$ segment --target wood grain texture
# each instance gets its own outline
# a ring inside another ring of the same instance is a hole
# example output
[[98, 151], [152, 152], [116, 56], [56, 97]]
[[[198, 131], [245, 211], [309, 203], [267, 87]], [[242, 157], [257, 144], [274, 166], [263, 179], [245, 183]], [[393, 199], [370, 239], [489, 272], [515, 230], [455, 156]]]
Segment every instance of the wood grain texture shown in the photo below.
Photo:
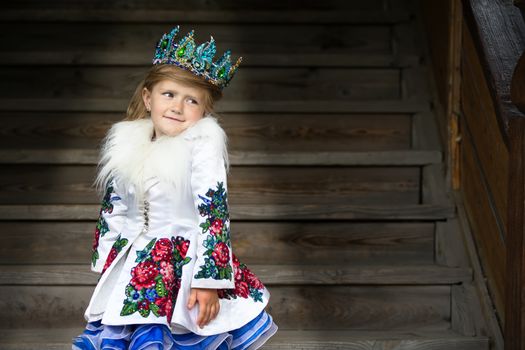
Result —
[[[407, 100], [392, 99], [394, 100], [383, 99], [379, 101], [341, 101], [335, 102], [316, 99], [302, 100], [276, 100], [270, 101], [225, 99], [218, 102], [215, 109], [218, 113], [231, 112], [241, 112], [245, 113], [250, 112], [263, 113], [267, 112], [288, 113], [298, 113], [302, 112], [311, 113], [346, 113], [350, 112], [377, 113], [412, 113], [430, 110], [429, 102], [415, 99]], [[0, 111], [53, 112], [114, 112], [123, 113], [129, 103], [129, 99], [87, 98], [32, 98], [28, 99], [12, 98], [0, 98]]]
[[[392, 204], [384, 206], [362, 206], [343, 203], [332, 203], [329, 208], [323, 204], [303, 204], [299, 205], [279, 204], [264, 205], [258, 204], [245, 204], [241, 206], [232, 205], [230, 212], [232, 219], [237, 220], [257, 221], [294, 220], [376, 220], [380, 221], [403, 220], [442, 220], [455, 216], [455, 207], [429, 204], [407, 205], [400, 206]], [[85, 220], [95, 220], [100, 206], [87, 204], [81, 205], [73, 204], [65, 205], [47, 205], [0, 205], [0, 220], [26, 220], [30, 221], [55, 220], [68, 220], [72, 221]]]
[[[463, 75], [461, 93], [463, 116], [462, 134], [466, 133], [466, 127], [470, 131], [476, 154], [479, 159], [497, 209], [498, 215], [505, 225], [507, 225], [507, 191], [509, 171], [509, 153], [502, 134], [498, 128], [496, 108], [489, 90], [488, 83], [484, 78], [481, 63], [475, 49], [473, 39], [469, 30], [465, 29], [463, 38], [464, 48], [464, 53], [462, 61], [462, 69]], [[466, 151], [463, 147], [462, 152]]]
[[482, 62], [483, 70], [479, 76], [484, 78], [489, 84], [491, 99], [495, 104], [497, 128], [508, 147], [509, 120], [514, 117], [523, 118], [524, 116], [512, 104], [510, 97], [510, 84], [514, 68], [525, 49], [525, 24], [518, 7], [510, 6], [503, 0], [479, 0], [477, 1], [462, 1], [467, 25], [465, 27], [471, 34], [476, 42], [477, 52]]
[[[361, 167], [301, 167], [283, 166], [281, 167], [238, 167], [231, 170], [228, 180], [229, 199], [232, 206], [238, 206], [258, 204], [265, 206], [286, 204], [309, 205], [329, 204], [335, 202], [357, 205], [377, 205], [387, 202], [403, 205], [419, 204], [419, 167], [375, 167], [371, 168]], [[0, 167], [0, 204], [97, 204], [100, 200], [91, 188], [96, 170], [94, 166], [9, 165]]]
[[476, 334], [474, 323], [472, 317], [474, 313], [470, 308], [472, 304], [468, 302], [468, 298], [471, 297], [467, 292], [463, 285], [453, 285], [451, 288], [451, 307], [452, 311], [451, 320], [451, 328], [459, 333], [463, 335], [470, 336], [475, 336]]
[[314, 11], [305, 11], [295, 10], [292, 16], [286, 12], [257, 10], [253, 11], [246, 10], [242, 11], [198, 11], [156, 10], [143, 11], [138, 9], [130, 10], [123, 9], [111, 10], [94, 9], [90, 6], [89, 9], [79, 10], [44, 9], [29, 11], [16, 9], [4, 11], [1, 20], [6, 21], [31, 21], [54, 22], [58, 21], [67, 22], [101, 22], [166, 23], [173, 24], [173, 18], [180, 18], [179, 23], [191, 24], [212, 23], [216, 22], [223, 23], [297, 23], [301, 24], [315, 22], [319, 24], [384, 24], [396, 23], [406, 19], [410, 15], [405, 11], [400, 11], [389, 13], [385, 13], [370, 11], [351, 11], [347, 12], [329, 11], [324, 12]]
[[[434, 262], [433, 244], [434, 223], [368, 222], [245, 222], [233, 220], [231, 226], [232, 243], [234, 251], [241, 260], [248, 263], [263, 264], [270, 262], [286, 264], [339, 264], [347, 267], [356, 264], [379, 265], [383, 264], [396, 265], [428, 265]], [[91, 247], [96, 221], [87, 222], [0, 222], [0, 264], [85, 264], [90, 261]], [[59, 245], [52, 242], [60, 241]]]
[[458, 219], [456, 218], [452, 218], [446, 221], [436, 223], [435, 238], [435, 255], [436, 263], [447, 266], [462, 267], [467, 267], [471, 265], [467, 256], [467, 251], [459, 228]]
[[[370, 114], [358, 113], [332, 114], [324, 113], [320, 114], [268, 113], [224, 113], [218, 118], [221, 125], [228, 135], [229, 152], [253, 151], [258, 152], [326, 152], [390, 151], [411, 149], [411, 114]], [[115, 113], [68, 113], [67, 117], [61, 113], [45, 113], [3, 112], [0, 117], [4, 121], [0, 127], [0, 132], [3, 136], [0, 140], [0, 149], [14, 153], [24, 149], [37, 149], [91, 150], [97, 148], [111, 125], [123, 119], [123, 115]]]
[[[25, 22], [0, 22], [0, 30], [9, 30], [13, 35], [3, 37], [8, 52], [12, 50], [24, 56], [31, 52], [41, 53], [70, 51], [80, 53], [89, 52], [104, 55], [112, 54], [142, 57], [141, 61], [144, 69], [151, 64], [154, 45], [163, 33], [170, 31], [173, 25], [173, 18], [177, 18], [177, 24], [181, 24], [180, 31], [183, 35], [191, 29], [195, 30], [195, 41], [200, 42], [208, 40], [211, 33], [216, 41], [218, 56], [227, 49], [232, 49], [232, 59], [243, 56], [242, 68], [253, 66], [252, 59], [261, 62], [260, 54], [269, 55], [273, 61], [278, 56], [306, 54], [322, 54], [326, 61], [330, 56], [324, 57], [324, 54], [392, 54], [390, 46], [390, 33], [388, 25], [371, 25], [331, 24], [326, 26], [306, 24], [276, 23], [270, 26], [265, 23], [256, 23], [257, 15], [267, 15], [284, 16], [277, 11], [268, 13], [258, 10], [256, 15], [252, 16], [250, 25], [229, 22], [204, 24], [181, 23], [182, 16], [171, 17], [169, 23], [157, 23], [107, 22], [103, 23], [85, 22], [39, 22], [39, 32], [31, 31]], [[30, 46], [20, 45], [19, 41], [29, 35], [35, 36], [36, 41]], [[316, 12], [321, 17], [333, 14], [340, 17], [345, 15], [332, 12], [324, 13]], [[220, 13], [208, 12], [209, 15], [220, 17]], [[269, 61], [261, 66], [271, 66]], [[167, 17], [167, 13], [155, 13]], [[192, 16], [190, 11], [184, 17]], [[301, 15], [299, 10], [294, 17]], [[349, 67], [348, 63], [340, 66]], [[125, 63], [117, 61], [120, 66]], [[155, 12], [151, 12], [151, 19]]]
[[[449, 330], [432, 332], [422, 331], [347, 331], [313, 330], [309, 331], [295, 330], [280, 330], [264, 345], [263, 349], [278, 350], [393, 350], [439, 350], [443, 349], [460, 350], [489, 350], [489, 338], [484, 336], [476, 337], [465, 337]], [[22, 329], [16, 330], [0, 329], [0, 344], [3, 350], [71, 350], [71, 339], [82, 332], [82, 327], [60, 329]]]
[[465, 284], [465, 288], [468, 294], [472, 294], [474, 296], [466, 300], [473, 302], [472, 310], [476, 313], [471, 317], [478, 322], [475, 323], [477, 334], [484, 334], [490, 337], [494, 350], [500, 350], [504, 349], [504, 343], [503, 334], [498, 317], [499, 315], [494, 312], [494, 304], [488, 288], [485, 277], [485, 273], [482, 267], [479, 253], [475, 243], [475, 238], [469, 224], [463, 197], [456, 191], [453, 193], [458, 209], [457, 223], [459, 224], [459, 231], [462, 239], [465, 245], [469, 260], [474, 276], [472, 286]]
[[505, 283], [502, 287], [505, 299], [505, 324], [504, 333], [506, 342], [505, 346], [510, 349], [525, 349], [525, 315], [523, 311], [525, 307], [525, 294], [524, 290], [525, 280], [524, 274], [525, 270], [525, 234], [524, 230], [525, 218], [525, 145], [523, 136], [525, 132], [525, 119], [512, 119], [509, 134], [511, 157], [511, 163], [514, 168], [510, 175], [508, 188], [509, 204], [506, 250], [506, 260]]
[[[243, 57], [243, 67], [262, 67], [266, 66], [281, 67], [362, 67], [366, 68], [373, 67], [411, 67], [417, 64], [419, 57], [411, 54], [367, 53], [337, 52], [331, 53], [327, 52], [321, 53], [286, 53], [286, 55], [278, 55], [270, 53], [249, 53], [242, 51], [235, 51], [237, 56]], [[86, 52], [72, 48], [49, 51], [44, 49], [37, 51], [24, 51], [22, 56], [19, 51], [8, 51], [0, 52], [0, 64], [4, 65], [19, 66], [33, 65], [37, 63], [41, 65], [77, 65], [90, 66], [122, 64], [128, 66], [144, 66], [151, 62], [151, 54], [147, 52], [100, 51]]]
[[[447, 330], [450, 326], [450, 286], [295, 286], [283, 287], [273, 286], [268, 311], [282, 330], [289, 329], [319, 329], [342, 330], [350, 328], [357, 330]], [[80, 326], [86, 324], [82, 316], [93, 290], [92, 286], [39, 286], [37, 290], [30, 286], [0, 286], [0, 306], [4, 311], [0, 316], [0, 323], [4, 328], [49, 327]]]
[[[269, 3], [263, 0], [254, 0], [247, 2], [240, 0], [194, 0], [191, 4], [183, 2], [168, 0], [131, 0], [126, 2], [126, 6], [118, 2], [110, 2], [102, 0], [75, 0], [71, 1], [65, 0], [49, 0], [44, 4], [37, 0], [20, 0], [3, 6], [7, 9], [33, 9], [37, 10], [48, 9], [68, 9], [87, 10], [95, 8], [121, 10], [126, 9], [149, 10], [157, 8], [165, 10], [172, 9], [201, 11], [207, 9], [215, 11], [219, 10], [250, 9], [263, 9], [277, 11], [285, 11], [296, 10], [296, 6], [289, 7], [292, 5], [302, 5], [305, 10], [333, 10], [340, 9], [361, 11], [384, 12], [388, 12], [383, 0], [371, 0], [365, 3], [352, 1], [334, 0], [328, 0], [321, 3], [314, 0], [303, 0], [305, 1], [293, 0], [288, 3]], [[395, 9], [408, 11], [409, 7], [406, 1], [400, 1], [402, 6], [395, 7]]]
[[[358, 284], [375, 285], [387, 285], [391, 284], [400, 285], [447, 285], [470, 281], [472, 277], [472, 270], [465, 268], [455, 268], [432, 265], [404, 266], [385, 266], [355, 265], [351, 266], [329, 265], [298, 265], [276, 264], [279, 262], [268, 258], [273, 264], [259, 265], [255, 264], [247, 266], [268, 286], [319, 285], [325, 286], [334, 285], [354, 285]], [[0, 285], [82, 285], [93, 286], [97, 284], [99, 274], [91, 272], [89, 265], [0, 265]]]
[[[441, 152], [435, 151], [425, 151], [409, 150], [407, 151], [361, 151], [315, 152], [299, 151], [295, 152], [235, 151], [229, 152], [230, 165], [288, 166], [407, 166], [417, 166], [440, 163]], [[20, 149], [18, 150], [0, 150], [0, 164], [65, 165], [93, 165], [98, 163], [99, 151], [87, 149]]]
[[468, 134], [464, 134], [462, 143], [463, 147], [461, 163], [461, 169], [462, 179], [461, 186], [465, 200], [464, 204], [482, 263], [494, 301], [497, 311], [500, 316], [504, 315], [504, 301], [503, 296], [504, 292], [506, 264], [506, 254], [504, 242], [502, 238], [501, 225], [498, 225], [495, 209], [491, 204], [491, 199], [487, 194], [487, 190], [483, 182], [483, 176], [477, 164]]
[[[347, 100], [356, 100], [399, 99], [399, 71], [394, 68], [375, 69], [329, 68], [251, 67], [246, 67], [235, 76], [235, 83], [228, 87], [228, 96], [235, 96], [235, 99], [264, 101], [281, 100], [310, 100], [315, 99], [328, 101]], [[149, 65], [143, 68], [122, 66], [102, 67], [70, 67], [38, 66], [0, 68], [0, 92], [3, 98], [20, 98], [20, 92], [30, 85], [32, 98], [85, 99], [127, 99], [131, 97], [137, 85], [150, 67]], [[53, 76], [52, 84], [38, 84], [49, 76]]]

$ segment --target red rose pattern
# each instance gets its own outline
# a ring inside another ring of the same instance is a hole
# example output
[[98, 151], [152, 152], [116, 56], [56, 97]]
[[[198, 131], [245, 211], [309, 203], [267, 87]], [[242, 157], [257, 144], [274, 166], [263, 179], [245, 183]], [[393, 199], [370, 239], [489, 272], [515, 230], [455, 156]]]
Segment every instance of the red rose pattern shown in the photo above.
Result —
[[135, 288], [136, 290], [140, 290], [144, 288], [150, 288], [154, 286], [156, 282], [155, 278], [159, 273], [159, 272], [155, 263], [148, 261], [140, 263], [135, 267], [131, 271], [133, 278], [131, 279], [131, 283]]
[[232, 255], [235, 277], [235, 289], [219, 289], [217, 290], [219, 298], [224, 299], [234, 299], [238, 297], [246, 298], [251, 297], [256, 301], [262, 301], [262, 291], [265, 287], [255, 274], [239, 261], [235, 254]]
[[172, 254], [173, 246], [170, 240], [166, 238], [162, 238], [157, 241], [154, 248], [151, 253], [154, 261], [156, 261], [169, 260], [169, 256]]
[[189, 241], [180, 236], [170, 238], [152, 239], [143, 251], [137, 251], [137, 264], [131, 271], [132, 278], [126, 288], [126, 294], [128, 298], [123, 301], [124, 306], [121, 311], [121, 316], [126, 316], [138, 312], [143, 317], [147, 317], [152, 313], [158, 317], [166, 317], [171, 320], [174, 304], [178, 294], [183, 266], [192, 259], [185, 256], [189, 246]]
[[216, 218], [213, 222], [210, 228], [211, 233], [214, 235], [220, 234], [223, 228], [223, 224], [224, 224], [222, 219]]
[[212, 251], [212, 256], [215, 261], [216, 265], [220, 267], [227, 267], [229, 264], [229, 259], [230, 259], [228, 246], [223, 242], [218, 242], [215, 246], [213, 252]]

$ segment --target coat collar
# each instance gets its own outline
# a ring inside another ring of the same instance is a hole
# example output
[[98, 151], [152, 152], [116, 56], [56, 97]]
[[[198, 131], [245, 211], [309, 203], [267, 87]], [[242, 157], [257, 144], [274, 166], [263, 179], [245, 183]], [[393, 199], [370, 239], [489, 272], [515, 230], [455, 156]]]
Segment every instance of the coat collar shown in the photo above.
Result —
[[[185, 188], [191, 173], [191, 141], [208, 135], [223, 145], [226, 151], [226, 134], [214, 116], [208, 114], [176, 136], [163, 135], [152, 141], [154, 130], [153, 123], [150, 118], [117, 122], [111, 127], [102, 143], [100, 160], [97, 169], [97, 175], [94, 184], [101, 194], [109, 178], [116, 178], [122, 191], [131, 191], [135, 193], [138, 200], [142, 200], [142, 195], [148, 187], [159, 181], [169, 184], [171, 188]], [[227, 160], [227, 150], [224, 154]]]

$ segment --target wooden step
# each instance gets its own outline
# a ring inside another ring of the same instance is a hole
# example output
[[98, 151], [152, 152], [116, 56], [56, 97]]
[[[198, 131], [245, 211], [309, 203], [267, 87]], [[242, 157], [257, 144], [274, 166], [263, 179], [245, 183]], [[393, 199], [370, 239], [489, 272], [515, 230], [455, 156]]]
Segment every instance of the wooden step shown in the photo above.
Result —
[[0, 22], [25, 22], [29, 21], [48, 22], [125, 22], [138, 24], [143, 23], [159, 23], [172, 24], [177, 18], [177, 24], [226, 23], [241, 23], [245, 24], [262, 23], [282, 23], [295, 24], [304, 23], [327, 24], [392, 24], [408, 20], [410, 14], [406, 11], [400, 10], [387, 13], [372, 11], [306, 11], [294, 8], [292, 15], [290, 7], [287, 11], [242, 10], [228, 11], [215, 10], [211, 11], [188, 10], [150, 9], [146, 11], [142, 9], [99, 9], [92, 5], [86, 8], [78, 9], [65, 9], [61, 8], [47, 9], [3, 9], [0, 15]]
[[[232, 206], [255, 205], [269, 206], [273, 204], [292, 206], [325, 205], [329, 206], [333, 203], [344, 203], [355, 206], [383, 205], [387, 203], [395, 203], [399, 205], [414, 205], [420, 203], [420, 166], [384, 167], [379, 166], [343, 167], [338, 166], [318, 167], [305, 166], [299, 167], [293, 165], [264, 167], [258, 166], [244, 166], [231, 169], [228, 179], [228, 200]], [[9, 205], [32, 204], [100, 204], [100, 197], [91, 187], [96, 174], [96, 166], [70, 165], [21, 165], [0, 166], [0, 204]]]
[[[360, 266], [322, 265], [280, 265], [249, 265], [248, 267], [267, 285], [355, 285], [359, 284], [374, 285], [387, 285], [391, 284], [402, 285], [406, 284], [413, 285], [436, 285], [460, 283], [472, 280], [472, 270], [465, 268], [455, 268], [435, 265], [403, 266], [376, 266], [364, 265]], [[100, 274], [90, 272], [89, 266], [83, 265], [0, 265], [0, 285], [96, 285]]]
[[[396, 68], [367, 69], [324, 67], [313, 68], [271, 67], [245, 67], [235, 75], [235, 83], [228, 86], [227, 95], [240, 100], [257, 100], [261, 102], [278, 100], [282, 101], [309, 100], [316, 99], [335, 102], [341, 101], [391, 100], [400, 99], [400, 71]], [[26, 86], [31, 86], [31, 98], [40, 99], [125, 99], [131, 97], [137, 85], [151, 65], [141, 68], [121, 66], [104, 67], [40, 66], [0, 68], [0, 91], [3, 99], [18, 98]], [[45, 84], [39, 83], [52, 76], [54, 81]]]
[[[375, 53], [316, 53], [312, 52], [300, 53], [256, 53], [244, 52], [248, 49], [240, 48], [244, 51], [236, 51], [235, 55], [243, 58], [242, 67], [351, 67], [374, 68], [381, 67], [402, 68], [416, 66], [420, 60], [420, 56], [412, 54], [402, 55]], [[81, 49], [75, 50], [71, 49], [67, 50], [58, 48], [54, 51], [44, 49], [37, 51], [25, 51], [14, 49], [7, 51], [0, 52], [0, 64], [12, 66], [45, 65], [66, 65], [99, 66], [120, 65], [141, 67], [151, 64], [151, 53], [146, 51], [140, 52], [128, 52], [105, 50], [85, 52]]]
[[[245, 222], [234, 220], [231, 225], [232, 242], [234, 251], [241, 260], [248, 264], [265, 264], [269, 262], [289, 265], [300, 264], [305, 265], [336, 264], [340, 266], [384, 265], [423, 266], [434, 264], [434, 246], [435, 224], [431, 222], [355, 222], [347, 221], [325, 222], [306, 221], [274, 222]], [[90, 262], [92, 242], [96, 223], [94, 219], [89, 221], [6, 221], [0, 222], [0, 264], [59, 264], [85, 264]]]
[[[181, 26], [179, 35], [185, 35], [187, 31], [194, 29], [196, 42], [208, 41], [211, 33], [216, 41], [218, 57], [227, 49], [232, 50], [232, 59], [243, 56], [242, 68], [253, 64], [252, 59], [264, 62], [264, 58], [292, 55], [287, 61], [302, 54], [316, 54], [328, 61], [332, 54], [360, 55], [406, 55], [406, 53], [392, 50], [393, 33], [388, 25], [356, 25], [336, 24], [324, 26], [308, 24], [278, 23], [271, 25], [251, 23], [250, 25], [230, 23], [196, 24], [187, 23]], [[91, 57], [101, 54], [106, 56], [110, 53], [118, 56], [113, 59], [118, 66], [130, 59], [122, 56], [127, 55], [143, 58], [144, 64], [150, 64], [154, 51], [155, 45], [164, 32], [171, 30], [170, 24], [166, 23], [159, 24], [152, 22], [141, 24], [126, 23], [66, 22], [37, 22], [39, 32], [31, 31], [27, 22], [1, 22], [0, 30], [9, 30], [12, 35], [1, 37], [7, 52], [19, 52], [24, 57], [32, 52], [39, 53], [53, 52], [57, 55], [62, 52], [74, 52]], [[35, 40], [29, 45], [25, 45], [23, 39], [32, 36]], [[23, 61], [31, 58], [20, 57]], [[119, 56], [125, 61], [116, 60]], [[413, 57], [413, 53], [408, 53], [409, 57]], [[265, 56], [258, 57], [259, 53]]]
[[[219, 101], [216, 106], [216, 112], [243, 113], [251, 112], [260, 113], [270, 112], [287, 113], [349, 113], [407, 113], [426, 112], [430, 110], [430, 103], [425, 99], [383, 99], [379, 101], [337, 101], [317, 100], [313, 99], [307, 100], [276, 100], [270, 101], [248, 100], [237, 100], [227, 99]], [[83, 99], [67, 97], [60, 98], [0, 98], [0, 111], [33, 112], [115, 112], [124, 113], [129, 102], [128, 99], [103, 98], [97, 99]]]
[[[417, 166], [440, 163], [442, 156], [441, 151], [427, 150], [402, 150], [398, 151], [364, 151], [304, 152], [298, 151], [292, 152], [234, 151], [229, 152], [231, 164], [246, 166], [250, 165], [289, 166]], [[99, 159], [99, 151], [95, 149], [2, 149], [0, 153], [0, 164], [30, 164], [53, 165], [96, 165]]]
[[466, 337], [452, 331], [430, 332], [405, 332], [341, 331], [296, 331], [280, 330], [265, 344], [264, 349], [273, 350], [290, 350], [294, 349], [311, 350], [405, 350], [435, 350], [439, 349], [456, 350], [489, 350], [489, 339], [485, 337]]
[[[262, 349], [275, 350], [295, 350], [299, 349], [310, 350], [434, 350], [442, 349], [453, 350], [489, 350], [489, 339], [483, 336], [477, 337], [467, 337], [448, 330], [436, 332], [366, 331], [341, 331], [319, 330], [306, 331], [296, 330], [280, 330], [266, 343]], [[71, 340], [82, 332], [83, 328], [79, 328], [30, 329], [10, 330], [0, 329], [0, 345], [3, 350], [71, 350]]]
[[[223, 113], [218, 119], [228, 136], [229, 151], [234, 153], [234, 163], [249, 157], [244, 155], [245, 152], [260, 152], [255, 155], [298, 152], [297, 158], [311, 152], [328, 152], [337, 155], [353, 152], [401, 151], [416, 150], [414, 136], [426, 136], [412, 129], [418, 129], [417, 124], [422, 117], [418, 114], [402, 113], [299, 113]], [[66, 113], [32, 112], [0, 112], [0, 117], [3, 121], [0, 127], [0, 150], [8, 156], [13, 153], [12, 159], [15, 163], [20, 156], [23, 162], [31, 155], [26, 152], [44, 152], [35, 155], [34, 160], [40, 162], [55, 158], [50, 151], [63, 152], [76, 152], [70, 157], [81, 157], [82, 161], [96, 149], [112, 124], [122, 120], [124, 116], [120, 113]], [[388, 154], [387, 159], [397, 158], [395, 154]], [[82, 156], [83, 150], [89, 151], [86, 156]], [[367, 156], [372, 158], [376, 156], [372, 153]], [[290, 154], [291, 158], [295, 159], [296, 155]], [[93, 164], [97, 161], [92, 158]]]
[[[233, 220], [259, 221], [274, 220], [379, 220], [383, 221], [402, 220], [444, 220], [455, 216], [455, 207], [451, 205], [437, 205], [429, 204], [403, 205], [379, 206], [362, 206], [340, 203], [334, 203], [328, 207], [324, 204], [305, 204], [301, 205], [277, 204], [266, 205], [256, 204], [244, 204], [240, 206], [232, 205], [230, 212]], [[100, 206], [87, 204], [83, 205], [77, 204], [60, 205], [56, 204], [50, 205], [0, 205], [0, 220], [28, 220], [32, 221], [61, 220], [77, 221], [82, 220], [96, 220]]]
[[[434, 331], [451, 329], [451, 286], [447, 285], [306, 285], [284, 286], [275, 285], [270, 287], [271, 296], [268, 310], [282, 330], [302, 329], [307, 330], [323, 329], [330, 330], [377, 330]], [[0, 315], [0, 323], [6, 328], [26, 328], [80, 326], [85, 324], [83, 313], [93, 292], [94, 286], [58, 286], [40, 285], [36, 286], [15, 285], [11, 286], [0, 286], [0, 306], [3, 311]]]

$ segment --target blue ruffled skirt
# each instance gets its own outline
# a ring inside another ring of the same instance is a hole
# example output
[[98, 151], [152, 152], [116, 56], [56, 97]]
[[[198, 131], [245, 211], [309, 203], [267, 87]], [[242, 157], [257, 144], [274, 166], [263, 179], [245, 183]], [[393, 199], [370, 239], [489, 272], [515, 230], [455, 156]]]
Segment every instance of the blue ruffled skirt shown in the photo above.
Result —
[[84, 332], [73, 340], [72, 350], [122, 350], [126, 349], [135, 350], [222, 350], [236, 349], [234, 350], [257, 349], [263, 345], [270, 337], [274, 335], [278, 328], [269, 314], [263, 310], [258, 316], [240, 328], [231, 331], [209, 336], [201, 336], [194, 333], [178, 334], [172, 334], [166, 325], [158, 324], [148, 324], [113, 326], [105, 325], [98, 321], [88, 323]]

